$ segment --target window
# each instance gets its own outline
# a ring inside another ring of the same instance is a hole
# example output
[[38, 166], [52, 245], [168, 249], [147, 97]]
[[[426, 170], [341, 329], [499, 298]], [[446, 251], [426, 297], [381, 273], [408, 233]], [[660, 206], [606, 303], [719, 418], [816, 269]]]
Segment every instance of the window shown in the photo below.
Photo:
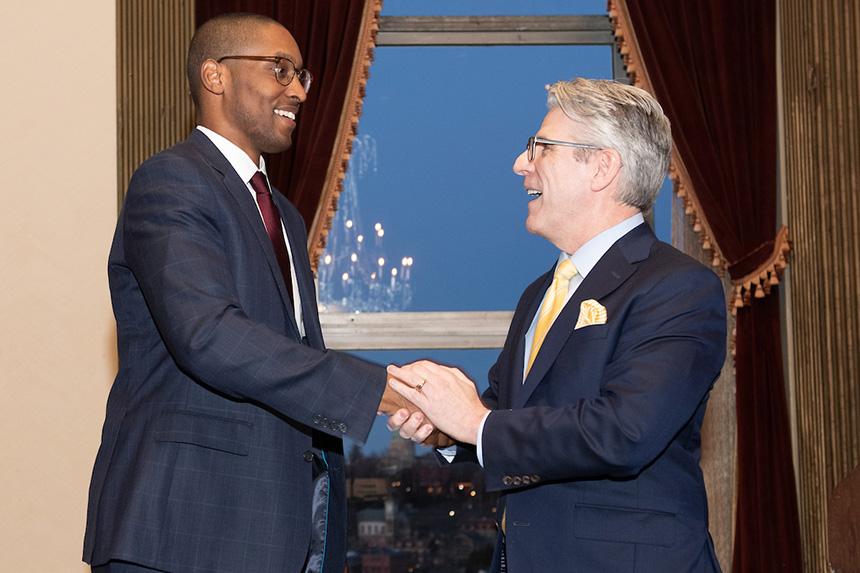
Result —
[[[511, 164], [538, 127], [546, 110], [543, 86], [559, 79], [581, 76], [626, 80], [602, 1], [492, 2], [386, 0], [360, 125], [337, 214], [319, 268], [321, 316], [327, 344], [380, 363], [404, 363], [423, 357], [460, 367], [484, 390], [487, 371], [495, 360], [522, 290], [556, 260], [556, 248], [524, 231], [527, 197]], [[432, 453], [389, 433], [380, 417], [364, 449], [350, 443], [348, 477], [351, 571], [477, 571], [488, 568], [495, 536], [495, 494], [486, 494], [480, 469], [469, 465], [440, 467]], [[657, 229], [668, 228], [669, 215], [657, 218]], [[671, 195], [663, 190], [664, 201], [671, 206]]]

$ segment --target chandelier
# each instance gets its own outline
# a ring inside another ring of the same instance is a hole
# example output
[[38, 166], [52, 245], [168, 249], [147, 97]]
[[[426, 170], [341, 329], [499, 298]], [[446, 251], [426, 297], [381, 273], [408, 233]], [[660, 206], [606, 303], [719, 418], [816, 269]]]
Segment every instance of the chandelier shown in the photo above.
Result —
[[357, 136], [353, 143], [353, 150], [344, 181], [338, 207], [318, 269], [318, 298], [321, 312], [385, 312], [406, 310], [412, 300], [411, 273], [414, 259], [410, 256], [403, 256], [398, 260], [389, 256], [384, 245], [385, 230], [382, 222], [376, 222], [372, 228], [365, 228], [362, 224], [358, 198], [359, 181], [369, 172], [377, 172], [376, 142], [371, 135]]

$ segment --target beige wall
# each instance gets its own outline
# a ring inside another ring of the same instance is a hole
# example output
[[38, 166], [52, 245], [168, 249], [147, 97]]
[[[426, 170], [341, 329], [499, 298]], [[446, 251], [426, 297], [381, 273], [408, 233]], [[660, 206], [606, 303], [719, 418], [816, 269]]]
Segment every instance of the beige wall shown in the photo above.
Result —
[[0, 48], [3, 81], [0, 96], [0, 186], [5, 206], [0, 212], [0, 466], [0, 571], [54, 573], [87, 571], [80, 561], [89, 475], [98, 443], [106, 396], [115, 368], [114, 333], [106, 277], [106, 260], [116, 214], [116, 109], [115, 0], [71, 2], [64, 0], [3, 0], [0, 4]]

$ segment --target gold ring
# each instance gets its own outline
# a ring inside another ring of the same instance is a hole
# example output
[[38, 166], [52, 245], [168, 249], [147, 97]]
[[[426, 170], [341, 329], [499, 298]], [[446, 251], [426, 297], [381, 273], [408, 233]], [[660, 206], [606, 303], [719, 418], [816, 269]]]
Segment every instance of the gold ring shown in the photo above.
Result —
[[415, 386], [415, 388], [418, 392], [422, 392], [422, 391], [424, 384], [426, 384], [427, 381], [426, 380], [422, 380], [420, 383]]

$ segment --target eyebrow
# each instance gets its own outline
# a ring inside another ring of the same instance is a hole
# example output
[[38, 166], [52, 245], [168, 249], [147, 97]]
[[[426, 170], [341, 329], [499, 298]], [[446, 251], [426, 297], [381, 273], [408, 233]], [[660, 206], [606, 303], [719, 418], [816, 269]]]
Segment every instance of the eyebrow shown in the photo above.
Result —
[[286, 53], [281, 51], [279, 51], [274, 54], [275, 58], [276, 57], [282, 58], [291, 61], [296, 68], [301, 68], [301, 67], [297, 62], [292, 55]]

